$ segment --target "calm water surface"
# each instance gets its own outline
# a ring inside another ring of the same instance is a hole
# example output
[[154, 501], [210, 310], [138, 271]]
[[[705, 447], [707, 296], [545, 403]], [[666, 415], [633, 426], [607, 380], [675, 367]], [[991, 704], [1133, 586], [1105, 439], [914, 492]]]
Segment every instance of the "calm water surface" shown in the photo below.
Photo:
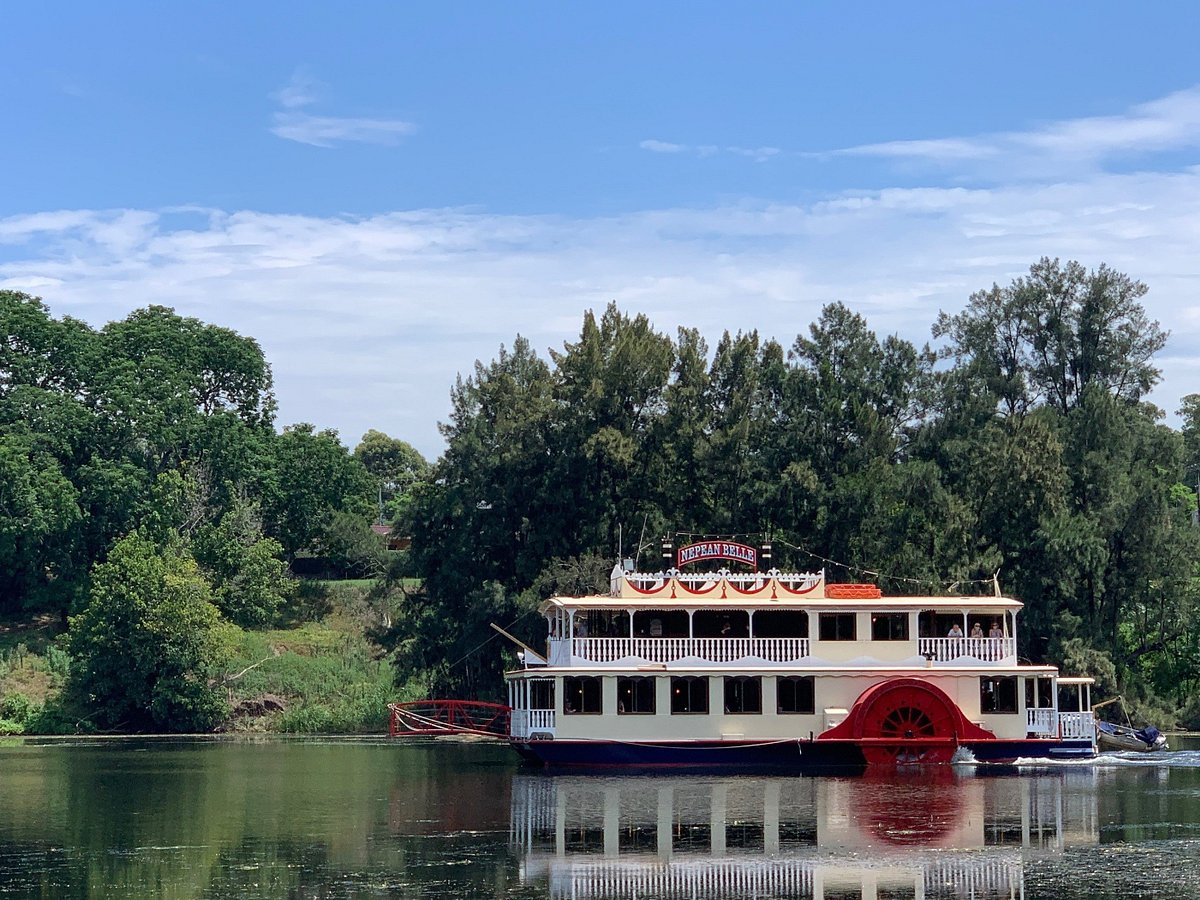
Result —
[[91, 741], [0, 740], [0, 896], [209, 897], [791, 897], [860, 900], [959, 898], [1200, 898], [1200, 743], [1175, 739], [1182, 750], [1156, 758], [1103, 757], [1100, 761], [985, 773], [965, 768], [861, 778], [555, 775], [518, 767], [502, 745], [319, 740], [160, 740]]

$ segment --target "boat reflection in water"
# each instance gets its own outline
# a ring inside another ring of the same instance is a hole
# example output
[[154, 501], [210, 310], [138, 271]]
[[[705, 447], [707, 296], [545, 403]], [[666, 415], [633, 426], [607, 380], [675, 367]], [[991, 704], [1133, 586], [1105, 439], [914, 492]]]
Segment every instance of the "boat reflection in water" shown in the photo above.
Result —
[[634, 897], [802, 897], [817, 900], [874, 900], [1024, 897], [1024, 863], [1030, 856], [1098, 843], [1096, 771], [1070, 769], [1048, 774], [982, 777], [948, 769], [875, 779], [617, 777], [521, 775], [513, 783], [510, 844], [519, 857], [523, 883], [545, 886], [553, 898]]

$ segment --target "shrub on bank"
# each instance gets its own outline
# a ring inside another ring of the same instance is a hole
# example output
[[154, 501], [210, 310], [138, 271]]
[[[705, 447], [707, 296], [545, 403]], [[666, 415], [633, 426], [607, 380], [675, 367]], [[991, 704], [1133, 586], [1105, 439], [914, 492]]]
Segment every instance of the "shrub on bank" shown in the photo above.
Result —
[[244, 634], [239, 642], [226, 684], [231, 704], [266, 696], [282, 699], [285, 710], [250, 720], [241, 719], [231, 724], [233, 728], [300, 733], [381, 733], [387, 729], [387, 703], [397, 698], [391, 661], [378, 658], [380, 651], [363, 634], [324, 623], [309, 622], [297, 628]]

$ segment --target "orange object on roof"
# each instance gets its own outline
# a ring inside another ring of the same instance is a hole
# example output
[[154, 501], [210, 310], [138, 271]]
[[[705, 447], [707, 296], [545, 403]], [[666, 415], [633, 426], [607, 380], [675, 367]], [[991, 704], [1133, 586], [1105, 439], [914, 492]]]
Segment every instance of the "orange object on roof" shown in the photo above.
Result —
[[878, 586], [871, 584], [826, 584], [824, 593], [827, 599], [879, 599], [882, 595], [881, 590]]

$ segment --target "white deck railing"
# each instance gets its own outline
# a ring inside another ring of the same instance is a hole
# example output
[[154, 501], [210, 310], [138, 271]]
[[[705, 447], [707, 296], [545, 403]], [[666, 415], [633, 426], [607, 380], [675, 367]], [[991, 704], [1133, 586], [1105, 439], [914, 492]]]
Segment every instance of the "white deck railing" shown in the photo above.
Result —
[[994, 662], [1016, 658], [1016, 641], [1013, 637], [997, 638], [933, 638], [923, 637], [918, 639], [918, 653], [931, 658], [936, 662], [948, 662], [963, 658]]
[[1027, 710], [1027, 731], [1039, 737], [1058, 738], [1065, 740], [1090, 740], [1094, 738], [1094, 715], [1090, 712], [1059, 712], [1053, 709], [1035, 708]]
[[513, 709], [511, 713], [511, 732], [513, 737], [526, 738], [535, 733], [548, 733], [553, 735], [555, 727], [555, 711], [547, 709]]
[[1058, 716], [1056, 710], [1049, 708], [1028, 708], [1027, 713], [1027, 732], [1042, 737], [1058, 737]]
[[[810, 656], [811, 647], [809, 638], [718, 638], [644, 637], [592, 637], [550, 641], [550, 665], [570, 665], [573, 660], [602, 664], [634, 659], [649, 663], [669, 663], [691, 658], [717, 663], [728, 663], [744, 660], [759, 660], [770, 663], [792, 663]], [[933, 662], [948, 663], [968, 661], [995, 662], [1016, 661], [1016, 640], [1010, 638], [918, 638], [918, 654], [932, 658]]]
[[794, 662], [809, 655], [809, 640], [805, 638], [694, 638], [659, 637], [606, 638], [576, 638], [571, 641], [571, 652], [574, 658], [595, 663], [608, 663], [630, 658], [640, 659], [650, 663], [666, 663], [688, 658], [695, 658], [718, 663], [726, 663], [744, 659], [758, 659], [770, 662]]
[[1095, 717], [1091, 711], [1086, 712], [1059, 712], [1059, 720], [1062, 739], [1095, 740]]

